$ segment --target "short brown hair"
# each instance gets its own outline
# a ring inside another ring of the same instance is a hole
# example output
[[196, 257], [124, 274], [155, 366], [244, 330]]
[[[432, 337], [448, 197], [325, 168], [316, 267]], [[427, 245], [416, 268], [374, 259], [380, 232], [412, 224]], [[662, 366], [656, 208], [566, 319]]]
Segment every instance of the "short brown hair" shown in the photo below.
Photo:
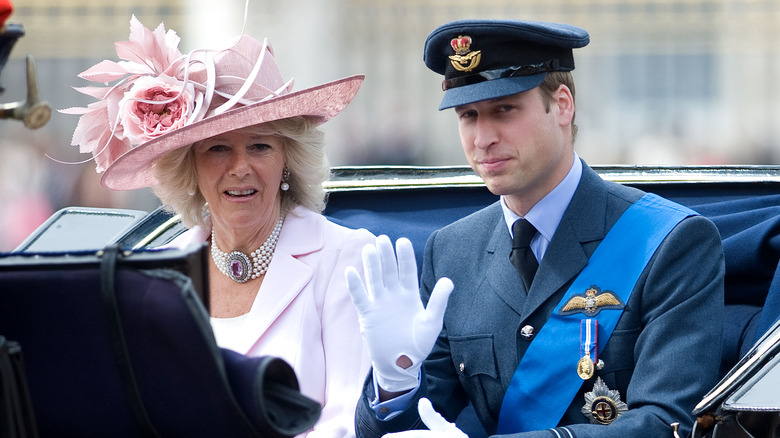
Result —
[[[558, 89], [560, 85], [565, 85], [571, 92], [573, 100], [575, 96], [575, 88], [573, 76], [570, 72], [555, 71], [549, 73], [539, 87], [544, 102], [548, 111], [552, 100], [552, 94]], [[572, 118], [571, 127], [572, 143], [574, 143], [578, 128], [575, 122], [576, 111]]]

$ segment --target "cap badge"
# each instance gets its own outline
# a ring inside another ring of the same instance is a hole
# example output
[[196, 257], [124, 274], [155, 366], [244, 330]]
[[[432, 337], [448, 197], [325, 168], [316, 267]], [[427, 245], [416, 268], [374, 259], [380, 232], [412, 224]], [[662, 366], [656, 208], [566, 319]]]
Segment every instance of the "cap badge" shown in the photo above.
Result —
[[628, 410], [626, 403], [621, 400], [619, 391], [609, 389], [601, 378], [597, 378], [591, 391], [584, 394], [585, 404], [580, 411], [589, 419], [591, 423], [607, 425], [613, 421]]
[[481, 58], [481, 51], [471, 51], [470, 46], [472, 42], [472, 38], [468, 36], [458, 36], [457, 38], [453, 38], [450, 43], [456, 54], [449, 57], [452, 65], [456, 70], [463, 72], [470, 72], [479, 65]]
[[585, 294], [575, 295], [563, 306], [559, 312], [560, 315], [567, 315], [575, 313], [583, 313], [591, 317], [596, 316], [602, 309], [619, 309], [623, 308], [623, 304], [618, 297], [610, 291], [604, 291], [602, 294], [600, 288], [596, 286], [591, 286], [586, 290]]

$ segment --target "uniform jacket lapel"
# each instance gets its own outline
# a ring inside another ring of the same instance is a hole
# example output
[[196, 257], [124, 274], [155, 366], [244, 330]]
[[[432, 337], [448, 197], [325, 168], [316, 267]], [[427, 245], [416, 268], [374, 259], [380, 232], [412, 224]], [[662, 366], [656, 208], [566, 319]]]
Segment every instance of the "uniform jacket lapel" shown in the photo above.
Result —
[[518, 273], [511, 265], [512, 269], [507, 272], [507, 266], [509, 262], [509, 254], [511, 250], [511, 238], [499, 207], [499, 212], [486, 249], [491, 256], [487, 259], [491, 261], [484, 271], [487, 281], [500, 298], [519, 315], [522, 315], [524, 299], [522, 292], [523, 286]]
[[[541, 262], [522, 312], [524, 316], [529, 316], [575, 278], [584, 267], [595, 248], [605, 236], [607, 227], [606, 191], [598, 187], [604, 184], [603, 180], [591, 169], [583, 163], [583, 174], [570, 204], [563, 216], [559, 225]], [[558, 303], [551, 303], [552, 307]]]

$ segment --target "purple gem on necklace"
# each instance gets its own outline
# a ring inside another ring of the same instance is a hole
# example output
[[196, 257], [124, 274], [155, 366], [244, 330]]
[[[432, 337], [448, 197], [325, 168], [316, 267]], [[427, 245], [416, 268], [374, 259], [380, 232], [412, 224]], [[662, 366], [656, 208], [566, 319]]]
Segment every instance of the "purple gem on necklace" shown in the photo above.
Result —
[[250, 258], [246, 255], [238, 251], [232, 251], [227, 257], [223, 265], [223, 272], [237, 282], [246, 282], [250, 277], [252, 265]]
[[243, 265], [240, 260], [236, 259], [234, 259], [233, 261], [232, 259], [230, 266], [231, 272], [234, 277], [239, 278], [243, 277], [244, 268]]
[[212, 260], [220, 272], [237, 282], [242, 283], [248, 281], [250, 278], [255, 279], [265, 274], [275, 249], [276, 244], [283, 224], [283, 218], [281, 215], [271, 234], [260, 248], [248, 255], [238, 251], [233, 251], [228, 254], [219, 249], [216, 242], [213, 228], [211, 238], [212, 242], [211, 249]]

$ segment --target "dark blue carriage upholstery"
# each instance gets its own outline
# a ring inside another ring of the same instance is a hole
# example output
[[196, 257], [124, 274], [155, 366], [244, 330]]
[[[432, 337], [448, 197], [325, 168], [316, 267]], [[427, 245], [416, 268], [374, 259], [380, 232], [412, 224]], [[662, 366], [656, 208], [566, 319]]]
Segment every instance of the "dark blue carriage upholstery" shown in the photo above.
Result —
[[[318, 418], [320, 405], [300, 394], [296, 377], [291, 367], [282, 360], [269, 357], [251, 358], [217, 347], [205, 309], [191, 278], [168, 266], [164, 255], [143, 267], [124, 263], [120, 253], [112, 263], [105, 262], [112, 251], [106, 250], [100, 257], [81, 254], [5, 255], [0, 257], [0, 333], [22, 345], [30, 396], [41, 437], [237, 436], [288, 437], [309, 429]], [[205, 247], [196, 249], [202, 262], [207, 257]]]
[[690, 207], [713, 220], [721, 234], [726, 259], [724, 341], [724, 352], [721, 372], [727, 371], [771, 326], [780, 316], [780, 232], [780, 195], [767, 194], [745, 198], [725, 199], [707, 198], [694, 201], [684, 199]]
[[[713, 220], [722, 235], [726, 264], [725, 314], [721, 374], [725, 374], [780, 315], [780, 188], [776, 185], [720, 183], [657, 183], [653, 184], [631, 184], [641, 189], [661, 195], [690, 207]], [[330, 195], [326, 214], [333, 220], [349, 227], [364, 227], [376, 234], [386, 234], [392, 239], [406, 237], [412, 240], [420, 265], [425, 242], [432, 231], [469, 214], [498, 199], [483, 187], [456, 187], [458, 188], [333, 191]]]

